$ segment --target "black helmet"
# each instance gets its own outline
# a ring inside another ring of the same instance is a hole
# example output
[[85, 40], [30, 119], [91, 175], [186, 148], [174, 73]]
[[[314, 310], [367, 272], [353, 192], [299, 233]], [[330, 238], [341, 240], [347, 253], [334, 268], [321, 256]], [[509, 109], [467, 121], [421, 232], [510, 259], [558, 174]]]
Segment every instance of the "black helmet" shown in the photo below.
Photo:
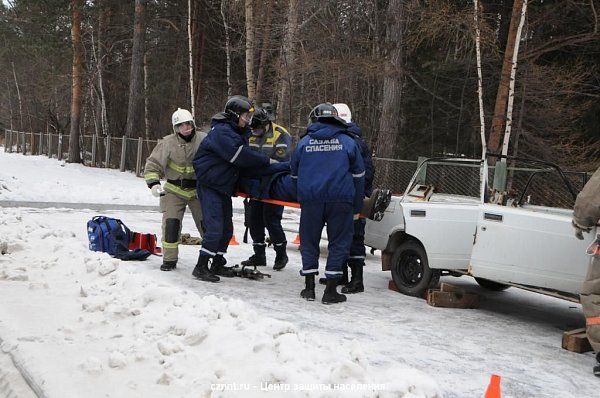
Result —
[[262, 128], [267, 125], [270, 121], [270, 119], [269, 114], [267, 110], [263, 108], [256, 108], [252, 117], [252, 119], [250, 123], [250, 127], [254, 129], [257, 128]]
[[274, 113], [274, 108], [272, 104], [270, 103], [263, 103], [262, 102], [261, 107], [265, 109], [269, 117], [270, 122], [275, 120]]
[[343, 124], [345, 123], [338, 115], [337, 109], [330, 103], [323, 103], [318, 105], [312, 109], [309, 115], [310, 122], [314, 123], [318, 121], [332, 121], [334, 120]]
[[236, 95], [229, 98], [225, 106], [224, 112], [232, 121], [237, 122], [240, 116], [244, 113], [253, 112], [254, 110], [252, 101], [248, 98], [240, 95]]

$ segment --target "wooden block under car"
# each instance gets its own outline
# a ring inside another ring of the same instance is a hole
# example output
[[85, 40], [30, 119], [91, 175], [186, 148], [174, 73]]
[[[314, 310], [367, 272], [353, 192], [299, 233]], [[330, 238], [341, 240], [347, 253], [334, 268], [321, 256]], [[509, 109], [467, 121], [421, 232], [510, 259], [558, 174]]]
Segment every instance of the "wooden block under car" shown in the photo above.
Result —
[[478, 308], [479, 304], [479, 295], [472, 293], [465, 292], [464, 290], [452, 285], [446, 283], [442, 283], [439, 289], [429, 289], [427, 293], [427, 303], [432, 306], [446, 308]]
[[562, 339], [562, 348], [572, 352], [580, 353], [584, 353], [593, 350], [587, 338], [585, 328], [581, 328], [573, 330], [564, 332]]

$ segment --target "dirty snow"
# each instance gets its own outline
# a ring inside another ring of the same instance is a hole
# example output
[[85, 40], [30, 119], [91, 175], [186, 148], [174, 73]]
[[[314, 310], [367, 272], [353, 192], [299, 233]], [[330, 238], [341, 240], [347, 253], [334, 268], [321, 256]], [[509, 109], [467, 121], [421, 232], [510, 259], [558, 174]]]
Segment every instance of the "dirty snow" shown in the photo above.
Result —
[[[224, 278], [217, 284], [202, 283], [191, 278], [198, 246], [182, 246], [177, 271], [167, 273], [158, 271], [161, 259], [153, 256], [146, 262], [122, 262], [88, 250], [85, 223], [97, 212], [85, 210], [0, 207], [0, 244], [5, 244], [7, 253], [0, 256], [0, 356], [0, 381], [10, 379], [6, 356], [25, 368], [33, 383], [47, 397], [205, 397], [253, 396], [482, 397], [492, 373], [501, 375], [504, 397], [596, 397], [600, 380], [591, 375], [592, 354], [574, 354], [560, 348], [562, 332], [584, 325], [579, 305], [514, 289], [498, 293], [485, 292], [467, 278], [451, 281], [483, 295], [479, 310], [455, 310], [430, 307], [422, 300], [404, 296], [386, 289], [390, 273], [380, 271], [379, 256], [368, 256], [365, 273], [366, 293], [350, 296], [345, 304], [331, 306], [301, 300], [300, 256], [296, 247], [289, 247], [290, 263], [281, 273], [266, 269], [273, 277], [259, 282]], [[157, 205], [142, 181], [129, 173], [65, 164], [47, 158], [4, 153], [0, 147], [0, 205], [3, 200]], [[106, 215], [122, 219], [132, 230], [159, 233], [161, 215], [153, 211], [105, 211]], [[227, 258], [232, 265], [251, 255], [251, 245], [231, 246]], [[243, 226], [240, 203], [234, 216], [237, 238], [241, 242]], [[286, 213], [286, 224], [292, 229], [297, 221], [297, 212]], [[185, 216], [184, 231], [196, 235], [191, 217]], [[269, 249], [268, 260], [272, 263], [275, 254]]]

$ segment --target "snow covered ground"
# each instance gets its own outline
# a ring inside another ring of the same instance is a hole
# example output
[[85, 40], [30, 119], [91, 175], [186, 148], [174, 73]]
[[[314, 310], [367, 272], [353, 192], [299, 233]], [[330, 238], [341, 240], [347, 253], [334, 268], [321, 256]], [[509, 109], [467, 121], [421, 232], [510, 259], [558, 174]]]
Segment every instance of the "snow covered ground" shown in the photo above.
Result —
[[[476, 310], [441, 309], [428, 306], [424, 301], [387, 290], [389, 273], [380, 271], [380, 256], [369, 256], [365, 273], [366, 293], [349, 296], [347, 304], [329, 306], [301, 300], [300, 256], [296, 247], [289, 248], [290, 263], [281, 273], [266, 269], [274, 277], [260, 281], [223, 278], [219, 284], [201, 283], [190, 276], [197, 257], [198, 246], [182, 246], [177, 271], [167, 273], [158, 271], [161, 259], [154, 256], [144, 262], [122, 262], [88, 250], [85, 223], [98, 212], [90, 210], [58, 208], [0, 207], [0, 242], [6, 242], [8, 253], [0, 256], [0, 392], [22, 389], [24, 382], [10, 364], [17, 364], [42, 397], [208, 397], [253, 396], [482, 397], [492, 373], [501, 375], [504, 397], [597, 397], [600, 381], [591, 374], [592, 354], [574, 354], [560, 349], [562, 332], [584, 325], [579, 305], [515, 289], [497, 293], [483, 291], [467, 277], [451, 281], [483, 295], [481, 307]], [[65, 164], [47, 158], [4, 153], [0, 146], [0, 202], [14, 201], [158, 205], [141, 180], [129, 173]], [[159, 233], [160, 214], [147, 210], [106, 210], [103, 214], [122, 219], [132, 230]], [[250, 256], [251, 245], [231, 246], [227, 257], [231, 265]], [[243, 223], [240, 201], [236, 201], [235, 223], [237, 239], [241, 242]], [[286, 212], [286, 225], [294, 229], [298, 213]], [[184, 231], [196, 235], [191, 217], [185, 216]], [[268, 252], [271, 264], [275, 253]]]

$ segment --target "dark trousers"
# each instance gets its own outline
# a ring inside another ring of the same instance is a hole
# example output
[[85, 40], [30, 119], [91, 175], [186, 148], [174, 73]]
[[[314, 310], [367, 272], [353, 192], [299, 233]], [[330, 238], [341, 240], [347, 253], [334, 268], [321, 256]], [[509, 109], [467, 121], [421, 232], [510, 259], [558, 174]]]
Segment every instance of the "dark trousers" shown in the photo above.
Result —
[[348, 264], [355, 264], [364, 266], [365, 264], [366, 252], [364, 243], [365, 231], [366, 220], [362, 218], [361, 219], [355, 220], [353, 224], [353, 234], [352, 241], [350, 249], [350, 255], [348, 259]]
[[351, 203], [306, 203], [301, 206], [300, 229], [302, 266], [301, 275], [318, 274], [320, 249], [319, 245], [323, 227], [327, 224], [328, 248], [328, 254], [325, 272], [325, 277], [336, 279], [341, 277], [343, 268], [349, 256], [353, 233], [353, 208]]
[[222, 255], [226, 253], [229, 242], [233, 234], [232, 209], [232, 204], [231, 197], [208, 187], [201, 186], [197, 189], [198, 197], [202, 207], [203, 217], [204, 234], [200, 251], [200, 255], [213, 257], [218, 254]]
[[279, 245], [286, 242], [286, 237], [281, 224], [282, 214], [283, 216], [284, 206], [275, 205], [253, 200], [249, 201], [250, 209], [250, 221], [249, 230], [254, 244], [265, 244], [265, 228], [268, 230], [271, 242], [275, 245]]

